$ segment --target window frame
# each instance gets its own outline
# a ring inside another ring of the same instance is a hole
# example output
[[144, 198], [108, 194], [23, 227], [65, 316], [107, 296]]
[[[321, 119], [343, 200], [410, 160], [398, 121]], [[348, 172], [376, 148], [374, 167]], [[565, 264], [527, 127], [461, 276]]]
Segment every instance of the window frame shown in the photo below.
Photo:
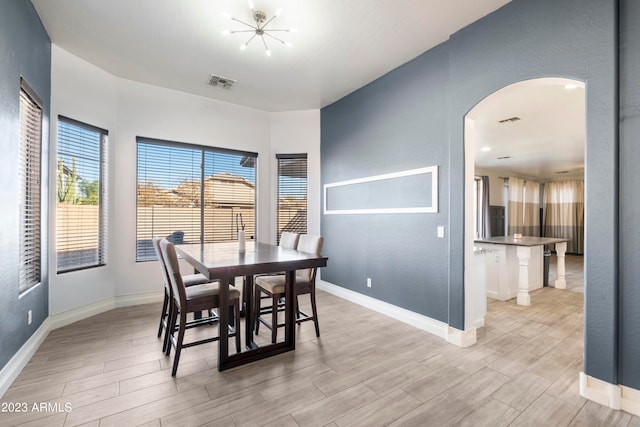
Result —
[[246, 167], [253, 167], [254, 190], [253, 199], [254, 221], [253, 225], [255, 232], [253, 237], [257, 236], [258, 228], [258, 197], [257, 193], [258, 179], [258, 170], [257, 165], [258, 153], [249, 151], [202, 145], [197, 144], [137, 136], [136, 142], [136, 229], [134, 245], [135, 249], [135, 262], [155, 261], [155, 251], [152, 255], [145, 258], [140, 256], [141, 249], [138, 247], [139, 225], [138, 220], [139, 198], [138, 183], [139, 185], [140, 147], [141, 144], [151, 145], [197, 151], [201, 153], [201, 162], [199, 178], [201, 183], [200, 196], [200, 233], [199, 237], [200, 243], [204, 242], [206, 233], [205, 208], [206, 203], [202, 203], [205, 197], [205, 188], [204, 181], [207, 177], [205, 175], [205, 170], [207, 153], [239, 156], [243, 157], [241, 163], [246, 162]]
[[308, 203], [309, 185], [308, 162], [308, 153], [296, 153], [290, 154], [280, 153], [275, 155], [277, 164], [276, 171], [276, 225], [275, 229], [276, 233], [275, 240], [276, 238], [276, 244], [279, 244], [280, 238], [286, 224], [280, 224], [281, 216], [280, 209], [281, 211], [280, 203], [281, 187], [280, 183], [282, 174], [281, 173], [282, 164], [281, 160], [304, 160], [305, 164], [305, 178], [306, 182], [304, 195], [305, 203], [305, 226], [304, 233], [299, 234], [306, 234], [308, 230]]
[[[98, 208], [99, 206], [97, 239], [98, 243], [97, 252], [97, 262], [93, 264], [78, 264], [67, 267], [61, 268], [59, 264], [59, 255], [58, 251], [59, 237], [57, 233], [57, 223], [56, 226], [56, 273], [60, 274], [106, 266], [108, 261], [108, 195], [107, 191], [108, 187], [108, 130], [67, 117], [62, 115], [58, 115], [58, 126], [57, 141], [58, 155], [57, 162], [60, 158], [60, 123], [62, 122], [86, 130], [100, 134], [98, 169]], [[58, 210], [58, 206], [56, 206], [56, 217], [59, 221]], [[56, 193], [58, 190], [58, 183], [56, 179]]]
[[[19, 294], [23, 295], [42, 283], [42, 260], [43, 224], [42, 215], [43, 211], [42, 196], [43, 169], [42, 165], [43, 153], [42, 146], [44, 109], [42, 100], [21, 76], [20, 78], [19, 105], [19, 143], [18, 166], [19, 228], [19, 275], [18, 284]], [[29, 122], [37, 122], [38, 128], [36, 133], [23, 134], [23, 98], [28, 102], [29, 114], [36, 109], [38, 117], [28, 116]], [[28, 170], [36, 168], [30, 180]], [[27, 204], [36, 204], [35, 208], [27, 208]], [[27, 210], [34, 211], [34, 215], [27, 215]], [[34, 217], [31, 222], [26, 221], [28, 217]], [[34, 156], [28, 153], [38, 150]], [[34, 190], [35, 194], [29, 191]], [[36, 183], [31, 182], [35, 179]]]

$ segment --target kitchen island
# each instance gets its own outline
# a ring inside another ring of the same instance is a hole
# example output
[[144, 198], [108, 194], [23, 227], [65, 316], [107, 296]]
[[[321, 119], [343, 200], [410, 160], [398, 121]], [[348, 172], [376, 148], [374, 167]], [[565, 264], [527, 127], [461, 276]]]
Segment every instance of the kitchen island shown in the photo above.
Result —
[[556, 238], [523, 236], [517, 239], [512, 236], [499, 236], [482, 239], [476, 239], [474, 244], [481, 247], [487, 251], [487, 276], [486, 280], [487, 296], [497, 299], [506, 300], [516, 297], [518, 305], [528, 306], [532, 302], [529, 293], [543, 286], [543, 260], [544, 246], [554, 244], [557, 256], [557, 277], [554, 283], [555, 287], [561, 289], [566, 289], [565, 270], [565, 255], [568, 239], [564, 238]]

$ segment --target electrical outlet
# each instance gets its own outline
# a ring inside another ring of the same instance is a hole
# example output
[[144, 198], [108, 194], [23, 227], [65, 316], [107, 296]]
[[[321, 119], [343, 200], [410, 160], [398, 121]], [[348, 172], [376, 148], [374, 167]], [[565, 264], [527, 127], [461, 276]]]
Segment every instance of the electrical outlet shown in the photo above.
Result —
[[371, 278], [367, 278], [367, 287], [370, 288], [372, 287], [372, 283]]
[[32, 310], [28, 310], [28, 311], [27, 315], [28, 314], [27, 318], [28, 324], [29, 326], [32, 322]]

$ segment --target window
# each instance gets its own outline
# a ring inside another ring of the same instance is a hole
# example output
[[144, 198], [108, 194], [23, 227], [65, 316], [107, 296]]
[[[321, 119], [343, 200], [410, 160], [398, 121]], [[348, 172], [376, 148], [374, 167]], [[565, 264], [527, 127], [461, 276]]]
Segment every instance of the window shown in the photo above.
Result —
[[60, 116], [58, 120], [57, 196], [57, 226], [56, 230], [57, 258], [57, 271], [60, 273], [99, 266], [106, 264], [107, 205], [106, 188], [106, 163], [107, 131]]
[[151, 241], [154, 236], [167, 237], [175, 243], [224, 242], [237, 240], [237, 231], [244, 227], [248, 239], [255, 238], [256, 220], [255, 198], [257, 153], [252, 153], [142, 138], [137, 138], [137, 212], [136, 261], [155, 260], [155, 254]]
[[277, 230], [276, 241], [279, 243], [282, 232], [287, 231], [303, 234], [307, 233], [307, 154], [278, 154], [276, 157], [278, 165], [278, 187]]
[[19, 159], [19, 207], [20, 213], [19, 236], [19, 291], [23, 292], [40, 283], [41, 279], [41, 175], [42, 105], [40, 100], [25, 82], [21, 80], [20, 103], [20, 136]]

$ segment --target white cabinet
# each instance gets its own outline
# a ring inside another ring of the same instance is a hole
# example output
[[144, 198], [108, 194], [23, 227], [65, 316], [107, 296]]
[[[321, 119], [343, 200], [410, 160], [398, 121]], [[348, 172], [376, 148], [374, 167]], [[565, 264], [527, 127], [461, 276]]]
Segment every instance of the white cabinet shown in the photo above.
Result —
[[[517, 255], [517, 250], [518, 246], [496, 244], [482, 243], [482, 247], [487, 250], [486, 256], [487, 260], [486, 264], [487, 276], [486, 284], [488, 297], [504, 301], [517, 297], [519, 289], [519, 283], [520, 261]], [[543, 283], [542, 266], [543, 259], [542, 246], [532, 246], [531, 253], [528, 263], [528, 290], [534, 290], [542, 287]]]

